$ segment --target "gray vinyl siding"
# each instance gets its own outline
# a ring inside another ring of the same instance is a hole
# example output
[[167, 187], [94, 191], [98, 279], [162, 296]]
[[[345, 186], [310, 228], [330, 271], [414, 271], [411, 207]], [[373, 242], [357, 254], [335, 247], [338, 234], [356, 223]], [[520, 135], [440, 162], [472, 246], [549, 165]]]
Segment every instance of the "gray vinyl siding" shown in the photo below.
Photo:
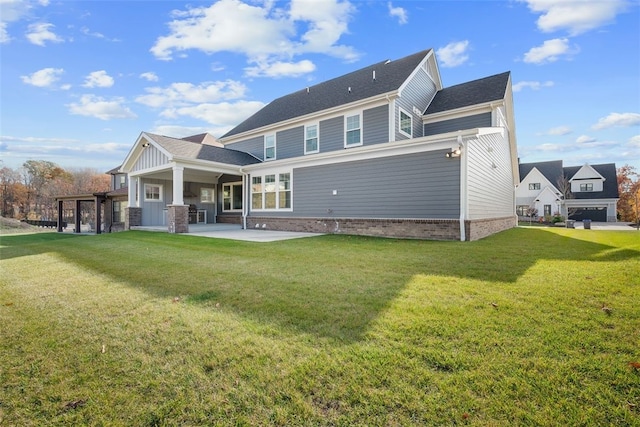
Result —
[[324, 152], [340, 150], [344, 148], [344, 116], [340, 116], [319, 122], [319, 148], [320, 152]]
[[461, 130], [472, 129], [492, 126], [491, 113], [487, 111], [487, 113], [478, 114], [459, 118], [430, 123], [424, 125], [424, 136], [436, 135]]
[[[172, 181], [155, 179], [142, 178], [142, 193], [140, 196], [140, 201], [142, 209], [142, 226], [151, 226], [166, 225], [166, 206], [172, 202], [173, 194], [173, 190]], [[155, 184], [162, 185], [163, 187], [162, 201], [144, 201], [144, 184]]]
[[362, 119], [363, 123], [363, 145], [370, 145], [387, 142], [389, 141], [389, 124], [388, 105], [383, 105], [372, 109], [364, 110]]
[[469, 219], [500, 218], [515, 215], [515, 184], [512, 169], [509, 141], [499, 132], [479, 136], [478, 139], [470, 140], [467, 144], [468, 157], [467, 186]]
[[159, 166], [166, 165], [169, 161], [166, 155], [159, 150], [155, 147], [150, 145], [150, 146], [143, 150], [133, 166], [131, 171], [137, 171]]
[[[224, 147], [236, 150], [246, 152], [264, 161], [264, 135], [256, 137], [234, 143], [229, 144]], [[276, 143], [276, 153], [278, 148]]]
[[282, 131], [276, 133], [276, 159], [285, 159], [304, 155], [304, 126], [300, 126]]
[[[293, 200], [293, 212], [254, 212], [257, 216], [345, 218], [438, 218], [454, 219], [459, 217], [460, 185], [460, 162], [445, 159], [446, 149], [430, 152], [301, 168], [294, 169], [292, 178]], [[337, 195], [333, 195], [333, 190], [337, 190]]]
[[399, 113], [401, 108], [408, 114], [412, 116], [413, 133], [412, 134], [413, 138], [417, 138], [423, 136], [422, 119], [422, 115], [416, 115], [414, 112], [414, 107], [421, 112], [425, 111], [437, 90], [434, 82], [421, 67], [403, 89], [400, 96], [396, 101], [395, 116], [395, 140], [403, 140], [409, 138], [400, 132], [400, 126]]

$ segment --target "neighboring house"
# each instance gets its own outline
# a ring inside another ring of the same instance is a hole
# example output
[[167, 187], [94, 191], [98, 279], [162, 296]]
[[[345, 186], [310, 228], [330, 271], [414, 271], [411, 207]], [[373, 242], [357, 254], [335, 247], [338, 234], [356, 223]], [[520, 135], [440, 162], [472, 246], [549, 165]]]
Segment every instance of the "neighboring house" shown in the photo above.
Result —
[[234, 222], [249, 228], [436, 239], [475, 240], [516, 225], [514, 190], [519, 180], [510, 73], [503, 73], [443, 89], [434, 51], [430, 49], [393, 61], [384, 61], [274, 100], [216, 141], [207, 134], [181, 139], [141, 132], [118, 172], [128, 175], [128, 205], [125, 209], [125, 229], [135, 226], [166, 226], [169, 232], [187, 232], [191, 223]]
[[616, 204], [619, 199], [616, 168], [614, 163], [605, 164], [563, 167], [563, 161], [554, 161], [520, 164], [519, 168], [522, 179], [516, 190], [516, 203], [517, 215], [524, 220], [528, 208], [535, 208], [540, 218], [558, 215], [566, 218], [580, 221], [584, 219], [603, 222], [616, 222]]

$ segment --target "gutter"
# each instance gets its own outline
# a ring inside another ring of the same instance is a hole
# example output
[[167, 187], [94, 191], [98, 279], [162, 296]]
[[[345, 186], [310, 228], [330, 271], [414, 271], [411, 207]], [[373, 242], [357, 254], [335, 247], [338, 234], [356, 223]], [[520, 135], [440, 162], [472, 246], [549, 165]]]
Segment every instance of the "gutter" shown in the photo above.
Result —
[[242, 176], [242, 190], [243, 194], [242, 195], [243, 199], [242, 218], [242, 229], [245, 230], [247, 229], [247, 222], [248, 210], [249, 198], [247, 197], [248, 191], [248, 178], [249, 174], [245, 171], [244, 172], [244, 167], [239, 167], [239, 171]]
[[458, 141], [461, 153], [460, 158], [461, 163], [460, 166], [460, 219], [459, 217], [460, 225], [460, 241], [466, 241], [465, 221], [467, 218], [467, 178], [468, 156], [466, 153], [466, 146], [461, 133], [458, 136]]

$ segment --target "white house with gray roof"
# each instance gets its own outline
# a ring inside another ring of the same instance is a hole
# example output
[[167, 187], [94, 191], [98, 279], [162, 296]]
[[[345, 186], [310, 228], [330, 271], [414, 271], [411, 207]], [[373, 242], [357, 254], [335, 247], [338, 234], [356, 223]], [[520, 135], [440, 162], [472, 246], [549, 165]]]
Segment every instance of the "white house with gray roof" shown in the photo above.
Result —
[[234, 222], [250, 228], [434, 239], [474, 240], [516, 225], [514, 189], [519, 180], [510, 72], [503, 73], [443, 89], [434, 50], [428, 49], [398, 60], [386, 60], [276, 99], [216, 140], [203, 136], [179, 139], [142, 132], [118, 172], [127, 174], [129, 184], [126, 226], [166, 226], [170, 232], [187, 232], [190, 223]]

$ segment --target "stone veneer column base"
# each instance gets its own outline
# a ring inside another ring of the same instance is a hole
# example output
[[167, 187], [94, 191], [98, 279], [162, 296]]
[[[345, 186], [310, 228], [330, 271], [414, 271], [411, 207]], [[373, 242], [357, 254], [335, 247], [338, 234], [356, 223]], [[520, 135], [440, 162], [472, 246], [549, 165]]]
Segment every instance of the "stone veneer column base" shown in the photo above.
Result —
[[168, 233], [189, 233], [189, 205], [167, 205]]
[[142, 208], [136, 207], [125, 207], [125, 217], [124, 230], [130, 230], [134, 226], [142, 226]]
[[[254, 229], [305, 232], [332, 234], [344, 234], [399, 238], [438, 240], [460, 240], [460, 221], [456, 219], [383, 219], [361, 218], [298, 218], [276, 217], [247, 217], [247, 229]], [[466, 240], [477, 240], [503, 230], [517, 226], [516, 216], [504, 218], [465, 221], [465, 228]]]

